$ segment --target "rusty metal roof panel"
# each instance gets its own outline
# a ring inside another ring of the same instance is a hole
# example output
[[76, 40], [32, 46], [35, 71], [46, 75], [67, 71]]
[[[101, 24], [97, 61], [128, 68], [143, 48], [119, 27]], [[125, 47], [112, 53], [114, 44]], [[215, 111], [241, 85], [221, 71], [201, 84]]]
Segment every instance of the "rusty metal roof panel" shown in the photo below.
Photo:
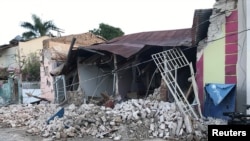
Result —
[[190, 46], [192, 38], [191, 37], [191, 28], [187, 28], [189, 29], [168, 30], [164, 31], [158, 31], [144, 32], [132, 34], [127, 35], [116, 38], [107, 42], [108, 44], [111, 43], [131, 43], [148, 45], [163, 46]]
[[158, 31], [144, 32], [131, 34], [115, 38], [107, 42], [96, 45], [89, 46], [88, 49], [91, 49], [105, 51], [113, 53], [124, 57], [127, 58], [135, 54], [140, 51], [140, 50], [146, 46], [156, 46], [167, 47], [182, 46], [191, 47], [192, 45], [192, 41], [191, 28], [187, 28], [189, 29], [168, 30], [164, 31]]
[[133, 55], [137, 52], [138, 52], [145, 46], [142, 44], [129, 44], [126, 43], [122, 44], [103, 44], [91, 46], [91, 47], [87, 49], [92, 49], [104, 51], [108, 51], [108, 52], [122, 56], [126, 58], [128, 58]]

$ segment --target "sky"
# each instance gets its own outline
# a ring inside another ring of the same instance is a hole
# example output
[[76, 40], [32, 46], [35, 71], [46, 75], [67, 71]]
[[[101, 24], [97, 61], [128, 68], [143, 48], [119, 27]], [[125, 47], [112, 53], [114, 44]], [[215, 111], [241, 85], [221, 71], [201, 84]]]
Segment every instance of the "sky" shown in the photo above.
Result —
[[35, 14], [41, 18], [44, 21], [52, 20], [56, 26], [64, 30], [61, 36], [84, 33], [99, 27], [99, 23], [104, 23], [114, 27], [120, 28], [125, 34], [125, 35], [134, 33], [150, 31], [168, 30], [186, 28], [191, 28], [195, 9], [203, 9], [212, 8], [216, 0], [0, 0], [0, 16], [1, 20], [0, 29], [0, 45], [8, 44], [10, 40], [28, 30], [21, 27], [20, 24], [25, 21], [32, 23], [31, 15]]

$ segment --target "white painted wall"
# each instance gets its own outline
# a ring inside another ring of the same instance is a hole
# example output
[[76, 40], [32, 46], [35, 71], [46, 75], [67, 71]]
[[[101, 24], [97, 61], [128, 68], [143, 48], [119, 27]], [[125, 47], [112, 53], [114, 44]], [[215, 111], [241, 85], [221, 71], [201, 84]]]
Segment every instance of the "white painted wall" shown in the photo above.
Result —
[[83, 63], [83, 64], [78, 63], [78, 70], [80, 85], [86, 97], [91, 96], [91, 97], [94, 96], [95, 97], [100, 96], [100, 93], [103, 92], [107, 91], [109, 95], [111, 95], [113, 91], [113, 75], [109, 74], [110, 75], [106, 75], [102, 72], [103, 71], [94, 65], [87, 65]]
[[14, 46], [14, 47], [7, 48], [3, 50], [1, 50], [0, 57], [0, 67], [5, 68], [14, 68], [12, 69], [17, 68], [18, 70], [19, 66], [17, 58], [17, 54], [18, 46]]
[[[244, 105], [246, 104], [250, 104], [250, 86], [249, 88], [250, 82], [250, 76], [248, 72], [248, 70], [250, 70], [250, 32], [248, 29], [250, 29], [250, 1], [248, 0], [239, 0], [238, 3], [238, 32], [239, 30], [238, 39], [238, 54], [237, 73], [237, 99], [236, 103], [237, 103], [236, 111], [240, 112], [244, 112], [246, 111]], [[248, 111], [248, 115], [250, 113], [249, 109]]]
[[[250, 71], [250, 45], [249, 47], [250, 43], [250, 1], [248, 0], [246, 0], [246, 5], [245, 3], [246, 9], [246, 31], [247, 29], [246, 35], [247, 33], [246, 37], [247, 36], [246, 40], [246, 44], [245, 44], [247, 48], [247, 73], [249, 69]], [[246, 76], [247, 82], [247, 92], [246, 96], [247, 104], [250, 104], [250, 85], [249, 87], [250, 83], [250, 76], [248, 72], [247, 74], [247, 78]], [[247, 113], [250, 114], [250, 110], [248, 110]]]

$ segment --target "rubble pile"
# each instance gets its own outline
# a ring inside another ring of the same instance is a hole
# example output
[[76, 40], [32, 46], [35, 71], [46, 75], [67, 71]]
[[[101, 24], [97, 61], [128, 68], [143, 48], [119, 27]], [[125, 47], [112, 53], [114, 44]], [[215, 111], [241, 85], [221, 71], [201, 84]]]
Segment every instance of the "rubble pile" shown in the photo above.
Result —
[[[29, 104], [17, 105], [8, 105], [10, 106], [0, 108], [0, 127], [20, 127], [24, 126], [27, 127], [27, 133], [38, 135], [45, 137], [49, 137], [57, 139], [71, 137], [82, 137], [87, 135], [91, 135], [98, 138], [103, 138], [108, 137], [115, 140], [126, 139], [138, 139], [155, 138], [174, 139], [197, 140], [207, 139], [207, 125], [212, 124], [225, 124], [225, 121], [217, 119], [209, 118], [205, 120], [197, 120], [181, 114], [175, 104], [167, 102], [161, 101], [159, 97], [160, 89], [155, 89], [154, 93], [146, 98], [148, 99], [133, 99], [117, 104], [112, 108], [103, 106], [99, 106], [96, 104], [84, 104], [78, 105], [72, 104], [65, 107], [55, 104], [43, 104], [33, 105]], [[63, 109], [64, 112], [62, 118], [56, 117], [48, 121], [59, 109]]]
[[87, 135], [91, 135], [98, 138], [108, 137], [117, 140], [128, 138], [140, 139], [151, 138], [178, 139], [198, 140], [207, 139], [207, 124], [223, 124], [223, 121], [211, 118], [206, 120], [195, 120], [187, 116], [182, 116], [174, 103], [172, 103], [149, 99], [144, 100], [142, 99], [133, 99], [117, 104], [116, 104], [114, 108], [110, 108], [93, 104], [83, 104], [80, 106], [76, 106], [72, 104], [64, 108], [65, 110], [63, 117], [59, 118], [57, 117], [47, 123], [48, 119], [60, 109], [56, 104], [23, 105], [11, 105], [7, 107], [2, 107], [0, 110], [0, 127], [15, 127], [26, 126], [28, 133], [45, 137], [49, 137], [57, 139], [71, 137], [82, 137]]
[[0, 128], [15, 127], [21, 127], [29, 125], [32, 122], [39, 121], [45, 121], [43, 120], [49, 117], [53, 114], [54, 114], [57, 109], [57, 105], [55, 104], [41, 104], [37, 105], [25, 104], [21, 105], [17, 104], [19, 105], [10, 105], [6, 107], [1, 107], [0, 110]]

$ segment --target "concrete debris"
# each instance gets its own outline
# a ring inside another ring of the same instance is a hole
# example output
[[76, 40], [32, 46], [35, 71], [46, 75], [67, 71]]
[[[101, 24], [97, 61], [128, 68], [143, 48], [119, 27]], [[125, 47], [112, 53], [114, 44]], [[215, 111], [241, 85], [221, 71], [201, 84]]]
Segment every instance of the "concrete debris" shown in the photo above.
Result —
[[208, 37], [207, 41], [209, 42], [210, 41], [216, 40], [222, 36], [223, 36], [222, 31], [223, 31], [222, 26], [226, 21], [226, 17], [230, 16], [233, 10], [235, 10], [237, 7], [237, 1], [233, 0], [220, 0], [215, 2], [213, 9], [213, 12], [210, 18], [210, 24], [208, 30]]
[[98, 138], [108, 137], [114, 140], [120, 140], [124, 138], [145, 139], [151, 138], [174, 139], [189, 139], [200, 138], [198, 139], [207, 138], [207, 125], [212, 124], [222, 124], [226, 123], [225, 121], [211, 118], [207, 118], [206, 120], [195, 120], [188, 117], [182, 117], [175, 104], [167, 102], [147, 99], [131, 99], [131, 100], [117, 104], [113, 108], [91, 104], [83, 104], [79, 106], [72, 104], [63, 108], [65, 109], [64, 116], [61, 118], [56, 117], [47, 124], [46, 121], [62, 107], [55, 104], [24, 105], [10, 105], [7, 107], [0, 107], [0, 127], [16, 127], [27, 126], [27, 133], [35, 135], [39, 135], [45, 138], [50, 138], [57, 139], [71, 137], [83, 137], [87, 135], [91, 135]]

